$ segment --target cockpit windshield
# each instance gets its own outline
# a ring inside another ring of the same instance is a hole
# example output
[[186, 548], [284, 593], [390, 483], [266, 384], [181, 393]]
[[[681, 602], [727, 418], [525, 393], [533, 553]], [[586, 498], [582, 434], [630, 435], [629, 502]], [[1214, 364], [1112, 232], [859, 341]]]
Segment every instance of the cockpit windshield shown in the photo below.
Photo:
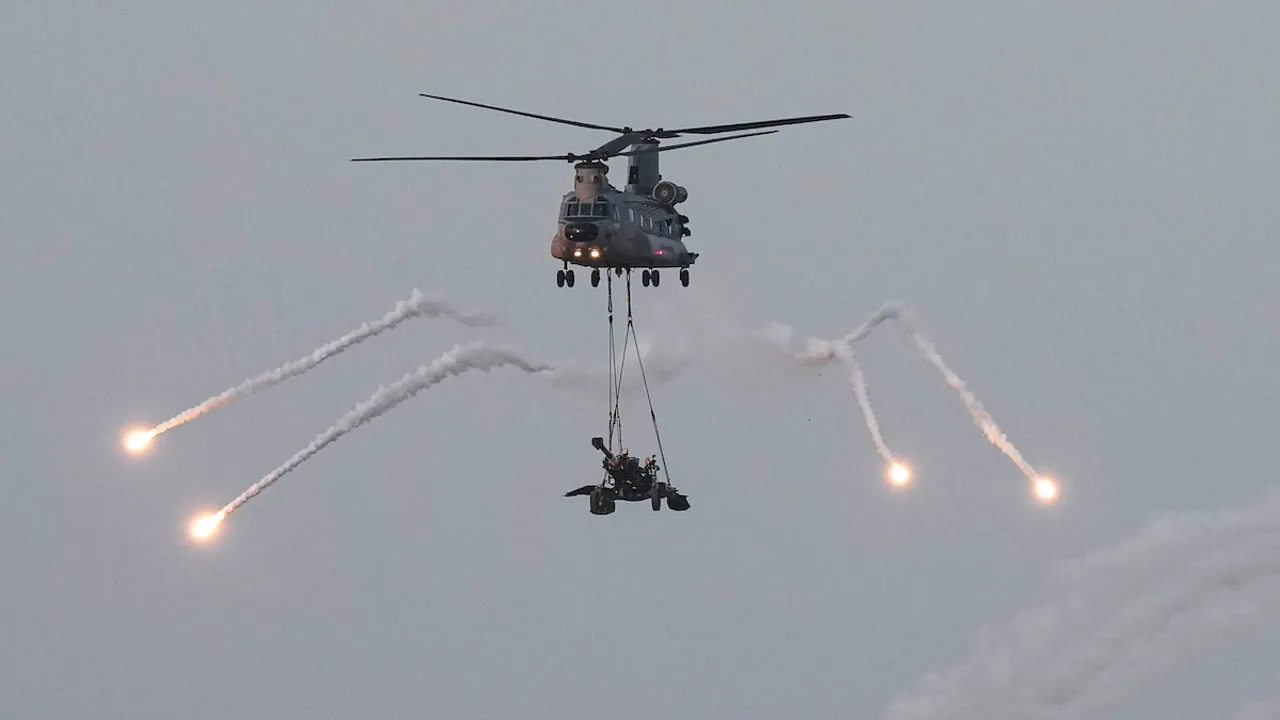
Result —
[[594, 201], [596, 202], [572, 200], [565, 204], [564, 213], [564, 218], [599, 219], [603, 219], [608, 217], [610, 211], [608, 202], [604, 201]]

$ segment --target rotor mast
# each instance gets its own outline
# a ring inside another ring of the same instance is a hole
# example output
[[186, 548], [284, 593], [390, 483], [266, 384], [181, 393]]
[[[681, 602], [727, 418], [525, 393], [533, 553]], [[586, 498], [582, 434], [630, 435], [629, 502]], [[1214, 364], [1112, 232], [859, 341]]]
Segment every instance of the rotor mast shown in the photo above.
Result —
[[629, 150], [638, 152], [628, 157], [628, 173], [626, 187], [626, 191], [644, 196], [650, 195], [658, 182], [661, 178], [659, 170], [659, 155], [655, 151], [659, 146], [656, 140], [646, 139], [637, 142], [630, 146]]

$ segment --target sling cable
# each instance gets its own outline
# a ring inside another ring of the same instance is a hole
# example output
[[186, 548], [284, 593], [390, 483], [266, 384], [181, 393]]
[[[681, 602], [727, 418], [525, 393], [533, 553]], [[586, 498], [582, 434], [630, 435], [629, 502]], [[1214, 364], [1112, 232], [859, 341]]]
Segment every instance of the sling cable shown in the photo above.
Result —
[[636, 361], [640, 371], [657, 444], [660, 467], [667, 482], [663, 483], [652, 477], [652, 497], [655, 511], [659, 508], [660, 499], [665, 496], [672, 510], [686, 510], [689, 506], [687, 498], [676, 490], [671, 482], [651, 394], [643, 364], [643, 359], [635, 333], [631, 297], [631, 269], [626, 268], [626, 324], [620, 357], [617, 349], [612, 282], [613, 273], [606, 273], [608, 306], [609, 344], [609, 362], [610, 368], [609, 393], [608, 452], [612, 454], [614, 435], [616, 430], [619, 449], [624, 449], [622, 438], [622, 423], [620, 409], [621, 384], [629, 347], [634, 345], [636, 350]]

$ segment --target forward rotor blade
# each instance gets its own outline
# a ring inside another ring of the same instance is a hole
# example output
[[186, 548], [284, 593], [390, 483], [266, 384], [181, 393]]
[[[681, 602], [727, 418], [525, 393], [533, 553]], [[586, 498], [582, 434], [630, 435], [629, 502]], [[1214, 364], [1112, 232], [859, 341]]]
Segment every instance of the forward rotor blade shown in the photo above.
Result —
[[568, 161], [574, 160], [576, 156], [564, 155], [547, 155], [543, 156], [427, 156], [405, 157], [376, 157], [354, 158], [350, 161], [357, 162], [394, 161], [481, 161], [504, 162], [541, 161], [549, 160]]
[[774, 134], [779, 131], [774, 130], [757, 132], [683, 143], [670, 145], [660, 146], [616, 153], [615, 156], [630, 156], [654, 152], [659, 152], [737, 139], [761, 135]]
[[585, 128], [611, 131], [617, 133], [625, 133], [627, 129], [600, 125], [537, 114], [464, 100], [429, 94], [420, 93], [420, 96], [428, 98], [493, 110], [506, 113]]
[[413, 156], [352, 158], [353, 162], [399, 161], [476, 161], [499, 162], [555, 161], [570, 162], [581, 160], [604, 160], [611, 157], [630, 156], [690, 147], [761, 135], [776, 134], [776, 130], [762, 131], [662, 146], [658, 146], [622, 152], [603, 152], [599, 149], [579, 155], [575, 154], [524, 156]]
[[787, 118], [770, 120], [675, 129], [669, 130], [664, 129], [658, 137], [673, 137], [683, 134], [714, 134], [762, 128], [850, 118], [850, 115], [844, 113]]

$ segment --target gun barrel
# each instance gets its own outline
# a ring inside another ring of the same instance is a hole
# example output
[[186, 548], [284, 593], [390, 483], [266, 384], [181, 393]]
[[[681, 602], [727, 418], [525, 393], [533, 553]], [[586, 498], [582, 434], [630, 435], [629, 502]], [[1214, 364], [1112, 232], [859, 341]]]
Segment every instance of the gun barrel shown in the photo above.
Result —
[[605, 454], [606, 458], [612, 458], [613, 454], [605, 447], [603, 437], [593, 437], [591, 441], [593, 447], [597, 448]]

